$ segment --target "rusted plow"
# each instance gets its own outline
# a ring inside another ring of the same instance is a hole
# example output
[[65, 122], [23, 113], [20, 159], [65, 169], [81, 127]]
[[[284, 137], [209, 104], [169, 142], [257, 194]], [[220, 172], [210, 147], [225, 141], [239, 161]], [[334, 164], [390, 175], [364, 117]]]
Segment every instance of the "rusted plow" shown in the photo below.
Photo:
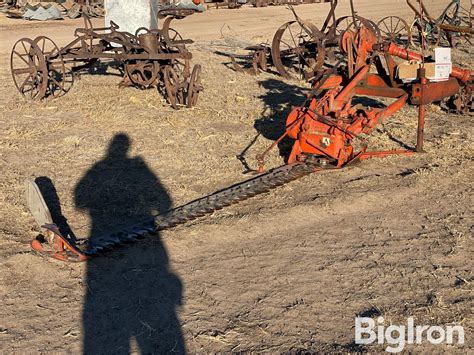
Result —
[[60, 48], [49, 37], [41, 36], [34, 39], [22, 38], [15, 43], [11, 55], [11, 71], [14, 83], [19, 92], [28, 99], [39, 100], [50, 97], [54, 98], [66, 94], [72, 87], [76, 73], [95, 64], [98, 60], [115, 61], [121, 64], [123, 71], [123, 78], [120, 85], [125, 86], [131, 85], [142, 89], [157, 88], [164, 93], [171, 106], [176, 109], [181, 106], [191, 107], [195, 105], [202, 87], [201, 80], [201, 69], [198, 64], [191, 68], [192, 53], [185, 47], [193, 41], [183, 37], [169, 26], [175, 16], [186, 16], [180, 9], [178, 14], [167, 13], [168, 17], [164, 20], [162, 29], [154, 30], [143, 28], [138, 29], [135, 34], [121, 31], [115, 23], [111, 22], [110, 27], [94, 28], [89, 18], [84, 16], [85, 26], [75, 30], [75, 39], [64, 47]]
[[[448, 99], [459, 100], [456, 110], [462, 114], [472, 110], [472, 94], [473, 78], [471, 70], [453, 66], [451, 74], [444, 82], [432, 82], [427, 78], [425, 65], [430, 60], [417, 53], [409, 51], [381, 38], [370, 21], [356, 16], [359, 25], [340, 33], [339, 52], [346, 57], [346, 65], [333, 67], [320, 78], [312, 80], [312, 90], [301, 106], [294, 108], [288, 117], [282, 136], [257, 157], [260, 175], [144, 221], [139, 221], [120, 231], [86, 238], [78, 238], [60, 230], [51, 217], [47, 205], [35, 181], [27, 181], [28, 205], [42, 232], [31, 243], [32, 248], [41, 255], [67, 261], [83, 261], [119, 246], [147, 237], [151, 237], [158, 231], [172, 228], [241, 201], [269, 191], [277, 187], [309, 174], [330, 170], [335, 171], [369, 158], [381, 158], [392, 155], [410, 155], [423, 151], [425, 107], [429, 103]], [[364, 136], [370, 134], [382, 122], [388, 119], [409, 103], [418, 106], [418, 123], [414, 148], [383, 151], [370, 151]], [[264, 155], [286, 136], [295, 141], [287, 164], [264, 173]], [[416, 79], [405, 83], [398, 77], [395, 58], [421, 63]], [[385, 98], [385, 103], [377, 106], [364, 104], [360, 97]]]

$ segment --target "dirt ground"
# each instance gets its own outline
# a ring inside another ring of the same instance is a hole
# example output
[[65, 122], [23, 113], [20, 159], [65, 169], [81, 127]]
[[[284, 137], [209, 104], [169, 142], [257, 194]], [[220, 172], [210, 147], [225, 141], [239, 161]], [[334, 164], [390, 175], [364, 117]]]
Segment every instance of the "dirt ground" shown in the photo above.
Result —
[[[110, 68], [107, 75], [83, 75], [64, 98], [28, 103], [14, 89], [9, 70], [9, 49], [19, 37], [47, 34], [62, 45], [68, 42], [80, 20], [36, 24], [0, 17], [0, 230], [0, 353], [58, 352], [121, 353], [255, 351], [286, 352], [359, 352], [383, 350], [383, 345], [358, 346], [354, 342], [354, 318], [358, 315], [385, 318], [385, 324], [405, 324], [410, 316], [420, 325], [463, 325], [466, 335], [466, 345], [406, 345], [408, 351], [468, 353], [473, 350], [473, 226], [472, 204], [473, 150], [471, 117], [444, 113], [438, 106], [429, 106], [426, 128], [425, 154], [366, 161], [348, 169], [311, 175], [268, 193], [85, 263], [74, 264], [41, 258], [31, 252], [29, 242], [39, 232], [26, 206], [24, 180], [34, 176], [51, 178], [60, 199], [62, 213], [79, 236], [111, 229], [147, 214], [177, 206], [250, 177], [238, 156], [245, 150], [245, 162], [255, 169], [255, 156], [280, 136], [290, 107], [302, 103], [308, 85], [265, 73], [255, 77], [234, 72], [226, 64], [229, 59], [214, 52], [235, 49], [238, 44], [268, 41], [278, 26], [292, 17], [288, 10], [281, 8], [214, 10], [176, 22], [176, 27], [184, 36], [195, 39], [193, 62], [202, 65], [204, 88], [196, 108], [174, 111], [156, 90], [120, 89], [118, 72]], [[369, 138], [371, 149], [400, 148], [401, 143], [412, 147], [415, 143], [417, 108], [407, 106], [385, 123]], [[373, 1], [360, 0], [359, 13], [377, 20], [395, 10], [410, 18], [403, 1], [387, 1], [387, 6], [373, 6]], [[326, 12], [327, 5], [299, 5], [297, 11], [319, 25]], [[285, 147], [269, 154], [268, 168], [284, 164]], [[454, 55], [456, 63], [473, 67], [472, 53], [467, 48]], [[338, 14], [349, 11], [344, 1]], [[128, 157], [118, 154], [129, 148]]]

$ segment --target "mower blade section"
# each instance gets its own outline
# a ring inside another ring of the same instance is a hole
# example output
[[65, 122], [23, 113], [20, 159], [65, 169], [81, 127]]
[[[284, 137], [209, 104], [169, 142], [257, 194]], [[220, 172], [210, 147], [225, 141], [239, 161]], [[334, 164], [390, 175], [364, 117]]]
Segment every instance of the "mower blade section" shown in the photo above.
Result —
[[[34, 250], [41, 254], [65, 261], [83, 261], [91, 257], [108, 251], [114, 248], [155, 234], [159, 231], [166, 230], [195, 219], [223, 208], [266, 192], [297, 179], [315, 172], [328, 168], [320, 164], [319, 160], [308, 159], [304, 162], [300, 162], [282, 166], [273, 170], [191, 202], [160, 215], [156, 215], [153, 219], [134, 224], [118, 232], [106, 234], [101, 236], [93, 236], [88, 239], [77, 239], [63, 236], [56, 225], [48, 223], [40, 227], [44, 233], [33, 240], [31, 245]], [[46, 211], [47, 207], [39, 191], [34, 189], [33, 198], [37, 201], [41, 201], [42, 211]], [[33, 181], [32, 185], [35, 189], [36, 185]]]
[[26, 181], [26, 193], [27, 205], [42, 233], [36, 237], [31, 242], [31, 246], [34, 251], [43, 256], [51, 257], [59, 260], [68, 261], [82, 261], [88, 259], [75, 244], [74, 240], [69, 237], [64, 237], [61, 233], [58, 227], [54, 222], [52, 216], [39, 187], [33, 178]]
[[265, 193], [277, 187], [321, 169], [318, 163], [309, 161], [304, 163], [297, 163], [280, 167], [243, 182], [237, 184], [208, 196], [191, 202], [154, 217], [154, 220], [141, 222], [128, 227], [118, 232], [90, 238], [81, 248], [83, 254], [89, 256], [93, 256], [110, 250], [114, 248], [149, 236], [155, 234], [159, 231], [166, 230], [208, 214], [260, 194]]
[[37, 224], [40, 228], [44, 225], [50, 225], [54, 223], [52, 217], [51, 213], [37, 184], [33, 179], [28, 179], [26, 182], [26, 193], [27, 203], [28, 207], [34, 218]]

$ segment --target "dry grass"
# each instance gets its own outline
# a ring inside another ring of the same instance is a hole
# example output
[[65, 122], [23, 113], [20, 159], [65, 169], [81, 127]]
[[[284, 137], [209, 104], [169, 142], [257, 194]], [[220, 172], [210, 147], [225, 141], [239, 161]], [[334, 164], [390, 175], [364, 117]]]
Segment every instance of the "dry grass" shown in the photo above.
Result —
[[[353, 351], [353, 316], [373, 306], [394, 325], [413, 315], [419, 324], [463, 324], [472, 335], [472, 166], [472, 118], [447, 114], [434, 107], [428, 112], [425, 153], [409, 158], [394, 157], [369, 161], [351, 169], [314, 175], [273, 192], [162, 235], [163, 244], [169, 255], [169, 268], [183, 280], [183, 306], [177, 310], [189, 351]], [[95, 290], [85, 279], [86, 266], [47, 261], [30, 254], [29, 241], [37, 232], [24, 201], [24, 180], [31, 176], [48, 175], [56, 185], [64, 214], [79, 235], [88, 235], [91, 217], [74, 205], [74, 187], [91, 166], [102, 158], [113, 135], [125, 131], [132, 140], [130, 156], [141, 156], [171, 196], [175, 206], [249, 177], [237, 156], [249, 146], [244, 157], [252, 169], [256, 167], [254, 157], [278, 137], [290, 107], [301, 102], [308, 87], [303, 83], [287, 81], [268, 73], [253, 77], [233, 72], [223, 64], [226, 59], [207, 50], [213, 43], [202, 43], [194, 48], [194, 62], [202, 64], [204, 89], [194, 109], [174, 111], [156, 90], [118, 89], [119, 76], [84, 75], [64, 98], [40, 102], [25, 102], [14, 90], [8, 74], [8, 57], [0, 56], [0, 121], [3, 125], [0, 134], [0, 253], [2, 260], [0, 297], [6, 301], [0, 317], [6, 321], [0, 336], [6, 338], [4, 351], [80, 351], [83, 334], [80, 316], [85, 293]], [[416, 108], [405, 107], [367, 138], [372, 149], [400, 148], [394, 138], [413, 147], [416, 133]], [[160, 249], [160, 242], [144, 244], [141, 256], [122, 276], [140, 283], [133, 275], [153, 270], [151, 251]], [[284, 161], [277, 148], [267, 158], [268, 167], [281, 165]], [[69, 313], [65, 318], [50, 311], [52, 301], [65, 306]], [[139, 329], [152, 334], [156, 326], [143, 319]], [[126, 251], [109, 259], [126, 265]], [[458, 61], [472, 65], [472, 56], [462, 53]], [[412, 350], [437, 351], [422, 346]], [[468, 336], [468, 347], [472, 348], [472, 336]]]

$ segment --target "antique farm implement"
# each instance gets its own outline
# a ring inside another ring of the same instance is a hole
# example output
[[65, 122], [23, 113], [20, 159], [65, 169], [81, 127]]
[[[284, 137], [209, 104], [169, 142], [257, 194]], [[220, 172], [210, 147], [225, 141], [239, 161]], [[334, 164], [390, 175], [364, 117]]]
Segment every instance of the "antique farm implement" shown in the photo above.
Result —
[[[42, 232], [31, 244], [33, 249], [40, 254], [68, 261], [82, 261], [122, 244], [151, 235], [160, 230], [168, 229], [277, 187], [314, 172], [340, 169], [367, 158], [382, 157], [396, 154], [409, 155], [423, 150], [423, 136], [425, 113], [425, 105], [451, 97], [458, 101], [455, 108], [462, 113], [472, 109], [472, 70], [453, 67], [450, 77], [444, 82], [432, 82], [426, 77], [423, 65], [425, 58], [418, 54], [399, 47], [394, 43], [381, 40], [368, 21], [358, 16], [359, 25], [341, 33], [340, 50], [347, 58], [347, 66], [337, 66], [329, 70], [320, 78], [313, 81], [313, 89], [301, 106], [294, 108], [287, 118], [286, 131], [271, 147], [257, 157], [261, 174], [253, 178], [144, 221], [140, 221], [121, 231], [87, 239], [78, 239], [61, 231], [52, 219], [42, 195], [34, 181], [28, 182], [28, 204]], [[371, 133], [380, 124], [408, 103], [419, 106], [416, 147], [410, 150], [369, 151], [363, 136]], [[264, 173], [264, 155], [285, 136], [294, 138], [294, 144], [287, 164]], [[405, 84], [397, 78], [394, 57], [421, 63], [417, 80]], [[385, 103], [373, 107], [363, 104], [361, 97], [383, 98]]]
[[[272, 64], [278, 73], [285, 78], [310, 79], [318, 75], [325, 66], [329, 67], [335, 64], [341, 57], [339, 50], [339, 40], [341, 33], [358, 25], [357, 20], [357, 14], [351, 1], [352, 15], [348, 16], [336, 17], [336, 9], [338, 5], [338, 0], [330, 0], [330, 9], [325, 20], [320, 28], [308, 20], [304, 20], [299, 17], [292, 6], [288, 7], [293, 13], [295, 19], [285, 23], [277, 29], [270, 44], [261, 44], [247, 47], [248, 54], [231, 56], [234, 68], [237, 71], [255, 75], [262, 71], [267, 71]], [[387, 16], [380, 20], [377, 24], [369, 20], [365, 21], [377, 34], [405, 48], [409, 47], [411, 35], [409, 27], [405, 20], [397, 16]], [[244, 60], [249, 63], [248, 68], [236, 61]]]
[[[245, 55], [231, 56], [235, 71], [244, 72], [255, 75], [262, 71], [267, 71], [270, 63], [272, 64], [280, 75], [286, 78], [311, 78], [323, 66], [326, 56], [327, 48], [333, 48], [337, 47], [337, 40], [341, 30], [340, 24], [344, 25], [348, 16], [337, 19], [335, 17], [335, 11], [339, 0], [331, 0], [330, 10], [323, 25], [320, 29], [309, 21], [301, 19], [297, 14], [291, 5], [287, 7], [292, 11], [295, 19], [285, 23], [278, 28], [272, 40], [271, 46], [267, 44], [263, 44], [247, 47], [249, 54]], [[249, 69], [237, 63], [236, 59], [244, 59], [252, 61]], [[331, 58], [333, 53], [328, 49], [328, 53]]]
[[22, 38], [15, 43], [11, 55], [11, 71], [15, 85], [20, 93], [28, 99], [39, 100], [48, 97], [58, 97], [67, 93], [71, 87], [78, 72], [95, 64], [99, 60], [119, 62], [124, 75], [120, 85], [132, 85], [142, 89], [158, 87], [165, 95], [172, 107], [184, 106], [191, 107], [196, 104], [199, 93], [202, 89], [200, 78], [201, 67], [197, 65], [191, 68], [192, 53], [185, 46], [193, 41], [188, 39], [183, 40], [179, 33], [169, 27], [173, 18], [187, 16], [182, 10], [167, 12], [168, 17], [164, 20], [162, 29], [152, 30], [141, 28], [134, 34], [118, 30], [118, 26], [111, 21], [110, 27], [94, 28], [89, 18], [84, 16], [85, 26], [75, 30], [75, 39], [64, 47], [60, 48], [48, 37], [40, 36], [34, 39]]
[[418, 47], [424, 46], [426, 48], [447, 44], [453, 48], [461, 42], [466, 42], [472, 45], [470, 37], [474, 33], [473, 24], [473, 12], [474, 4], [471, 5], [469, 9], [463, 7], [460, 0], [451, 0], [447, 6], [437, 18], [431, 16], [428, 8], [419, 0], [406, 0], [409, 7], [413, 10], [415, 17], [410, 26], [409, 32], [411, 37], [410, 41], [413, 46]]

